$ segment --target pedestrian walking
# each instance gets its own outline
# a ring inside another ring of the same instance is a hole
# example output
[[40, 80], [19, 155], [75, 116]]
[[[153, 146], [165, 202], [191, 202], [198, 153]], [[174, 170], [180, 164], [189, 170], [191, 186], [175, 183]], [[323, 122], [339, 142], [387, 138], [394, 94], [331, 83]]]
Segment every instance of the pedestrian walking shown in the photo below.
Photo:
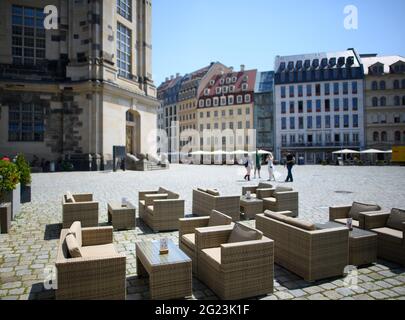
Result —
[[255, 161], [254, 180], [255, 178], [256, 180], [256, 173], [258, 173], [258, 176], [260, 180], [261, 178], [261, 156], [259, 154], [258, 150], [256, 150]]
[[288, 172], [288, 174], [287, 178], [285, 182], [293, 182], [294, 178], [293, 180], [292, 170], [295, 164], [295, 157], [290, 153], [289, 153], [286, 158], [286, 164]]
[[272, 180], [276, 181], [274, 174], [274, 158], [272, 154], [270, 153], [267, 158], [267, 163], [269, 175], [269, 177], [268, 181], [272, 181]]
[[246, 174], [244, 178], [244, 180], [250, 181], [251, 171], [253, 166], [252, 162], [249, 157], [250, 156], [245, 156], [244, 164], [246, 169]]

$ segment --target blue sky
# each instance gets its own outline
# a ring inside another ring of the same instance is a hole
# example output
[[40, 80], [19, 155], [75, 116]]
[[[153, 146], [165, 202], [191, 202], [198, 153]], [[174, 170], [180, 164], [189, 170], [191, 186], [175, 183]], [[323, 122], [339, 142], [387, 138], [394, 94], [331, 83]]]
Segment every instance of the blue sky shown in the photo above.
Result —
[[[245, 64], [247, 68], [262, 71], [273, 70], [274, 56], [329, 51], [338, 51], [353, 47], [361, 53], [377, 53], [381, 55], [397, 54], [405, 56], [405, 0], [243, 0], [153, 0], [153, 70], [155, 83], [159, 85], [165, 78], [178, 72], [182, 75], [207, 65], [212, 61], [219, 61], [229, 66], [233, 66], [237, 69], [241, 64]], [[358, 30], [346, 30], [343, 25], [345, 15], [343, 11], [346, 5], [354, 5], [358, 8], [359, 24]]]

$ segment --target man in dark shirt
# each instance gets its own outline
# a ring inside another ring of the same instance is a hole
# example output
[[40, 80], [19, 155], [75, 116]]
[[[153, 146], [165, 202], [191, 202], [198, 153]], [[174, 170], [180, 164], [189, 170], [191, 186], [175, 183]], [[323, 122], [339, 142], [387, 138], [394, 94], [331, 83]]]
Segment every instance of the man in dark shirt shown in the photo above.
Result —
[[293, 182], [293, 178], [292, 171], [293, 167], [295, 164], [295, 157], [290, 153], [289, 153], [286, 158], [286, 164], [288, 172], [288, 176], [287, 177], [286, 182]]

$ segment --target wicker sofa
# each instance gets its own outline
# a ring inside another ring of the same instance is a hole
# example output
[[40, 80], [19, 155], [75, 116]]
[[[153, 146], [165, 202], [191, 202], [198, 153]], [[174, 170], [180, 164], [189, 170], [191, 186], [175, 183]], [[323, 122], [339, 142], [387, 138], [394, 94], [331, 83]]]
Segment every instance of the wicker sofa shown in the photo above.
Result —
[[259, 199], [261, 199], [264, 197], [271, 195], [271, 192], [269, 194], [269, 190], [270, 191], [274, 190], [274, 186], [270, 184], [266, 183], [259, 183], [259, 186], [242, 187], [242, 194], [243, 196], [247, 194], [247, 192], [251, 192], [251, 197]]
[[185, 201], [179, 199], [179, 195], [161, 187], [158, 191], [146, 192], [139, 192], [139, 205], [140, 217], [154, 232], [178, 230], [179, 226], [179, 219], [184, 217], [185, 209]]
[[298, 275], [307, 281], [314, 281], [343, 275], [344, 269], [348, 264], [349, 260], [349, 230], [345, 227], [322, 230], [316, 230], [315, 225], [301, 220], [288, 217], [289, 212], [281, 212], [275, 213], [267, 210], [264, 214], [260, 214], [256, 216], [256, 228], [262, 232], [267, 237], [272, 238], [275, 242], [275, 262], [285, 268]]
[[208, 227], [223, 226], [232, 226], [232, 218], [217, 211], [213, 210], [210, 217], [184, 218], [180, 219], [179, 234], [179, 245], [180, 249], [188, 255], [192, 259], [193, 265], [193, 273], [197, 274], [198, 265], [197, 262], [197, 253], [195, 246], [195, 229], [198, 228]]
[[391, 211], [369, 212], [360, 214], [362, 221], [364, 221], [364, 229], [377, 233], [378, 237], [378, 257], [390, 261], [398, 263], [405, 266], [405, 209], [392, 209]]
[[[57, 276], [57, 282], [56, 299], [61, 300], [94, 300], [98, 299], [115, 300], [125, 300], [126, 296], [126, 257], [115, 250], [113, 243], [113, 227], [87, 228], [81, 228], [80, 222], [75, 222], [70, 229], [62, 229], [58, 249], [56, 262]], [[72, 235], [76, 240], [76, 244], [71, 245]]]
[[353, 202], [353, 204], [345, 206], [335, 206], [329, 208], [329, 220], [346, 225], [349, 218], [352, 218], [353, 223], [352, 224], [353, 226], [361, 229], [365, 229], [364, 226], [364, 222], [363, 215], [360, 214], [363, 212], [372, 212], [381, 211], [381, 206], [374, 204], [366, 204], [357, 202]]
[[[220, 298], [226, 300], [232, 300], [243, 299], [268, 294], [273, 292], [274, 269], [274, 241], [263, 236], [261, 232], [237, 223], [233, 226], [228, 227], [196, 228], [196, 248], [198, 251], [198, 278], [208, 286]], [[241, 235], [240, 232], [247, 233], [249, 236]]]
[[93, 227], [97, 227], [99, 220], [99, 203], [93, 200], [93, 194], [72, 194], [68, 192], [63, 196], [62, 203], [62, 220], [63, 228], [68, 228], [76, 221], [80, 221], [84, 228]]
[[221, 196], [217, 190], [213, 190], [209, 189], [206, 190], [198, 188], [193, 190], [192, 208], [192, 214], [199, 216], [210, 216], [212, 210], [216, 210], [229, 216], [232, 217], [233, 221], [240, 221], [240, 196]]
[[262, 198], [263, 202], [264, 210], [269, 210], [274, 212], [291, 211], [293, 216], [296, 217], [298, 216], [299, 204], [299, 194], [291, 188], [281, 187], [275, 187], [277, 188], [267, 190], [263, 190]]

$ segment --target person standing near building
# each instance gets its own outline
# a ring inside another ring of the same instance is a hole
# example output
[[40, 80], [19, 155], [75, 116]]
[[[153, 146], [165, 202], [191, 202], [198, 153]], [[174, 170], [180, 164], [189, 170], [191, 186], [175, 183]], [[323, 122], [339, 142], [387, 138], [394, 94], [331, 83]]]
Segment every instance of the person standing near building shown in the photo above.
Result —
[[244, 178], [244, 180], [250, 181], [251, 170], [252, 170], [253, 165], [251, 160], [248, 155], [246, 155], [244, 160], [244, 164], [246, 169], [246, 174]]
[[288, 174], [287, 178], [285, 182], [293, 182], [293, 178], [292, 171], [293, 167], [295, 164], [295, 157], [290, 153], [288, 153], [286, 159], [286, 164], [288, 172]]
[[276, 181], [274, 174], [274, 158], [272, 154], [270, 153], [267, 158], [267, 163], [269, 175], [269, 177], [268, 181], [272, 181], [272, 180]]
[[261, 156], [259, 154], [258, 150], [256, 150], [255, 159], [255, 164], [254, 179], [256, 179], [256, 173], [258, 173], [258, 176], [260, 180], [261, 178]]

